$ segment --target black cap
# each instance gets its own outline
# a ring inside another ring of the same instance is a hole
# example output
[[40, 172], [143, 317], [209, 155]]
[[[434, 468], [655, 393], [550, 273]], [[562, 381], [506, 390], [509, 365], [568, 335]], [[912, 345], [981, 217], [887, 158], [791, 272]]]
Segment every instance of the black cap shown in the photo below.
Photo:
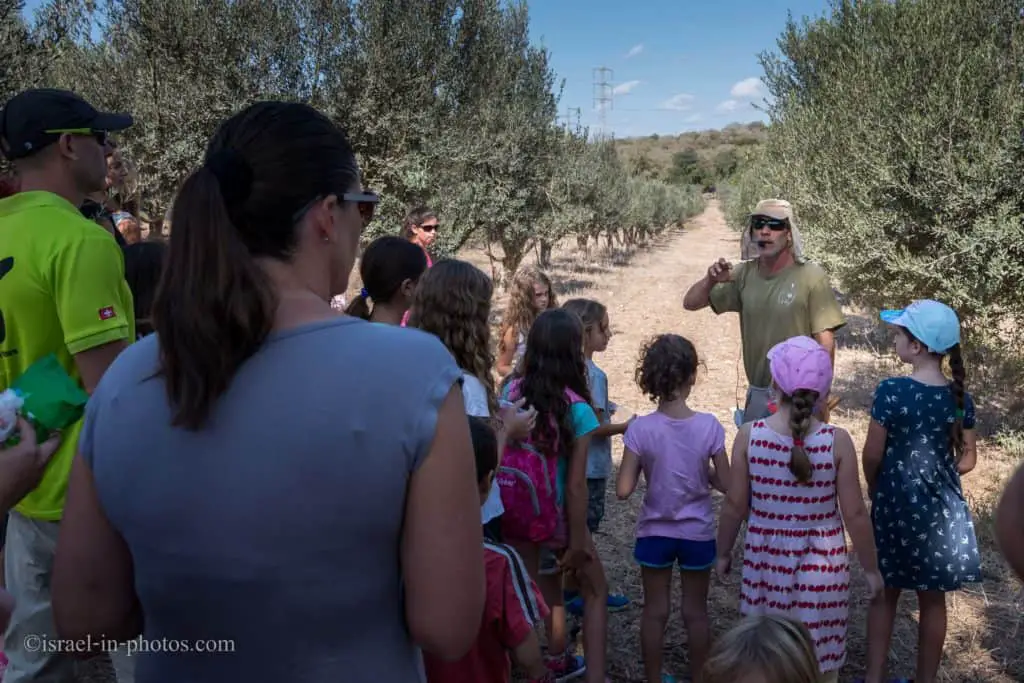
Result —
[[0, 150], [9, 161], [26, 157], [57, 141], [62, 132], [78, 131], [120, 131], [128, 128], [134, 123], [131, 115], [100, 112], [79, 96], [71, 92], [57, 89], [31, 89], [20, 93], [9, 100], [0, 112]]

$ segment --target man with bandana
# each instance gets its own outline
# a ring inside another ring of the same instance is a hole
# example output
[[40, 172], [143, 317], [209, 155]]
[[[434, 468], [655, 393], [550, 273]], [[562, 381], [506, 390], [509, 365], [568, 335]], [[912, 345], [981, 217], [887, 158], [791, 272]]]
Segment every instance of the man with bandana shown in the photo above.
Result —
[[744, 241], [744, 255], [750, 254], [752, 258], [733, 265], [723, 258], [712, 264], [703, 278], [691, 286], [684, 297], [684, 309], [694, 311], [710, 306], [716, 314], [735, 312], [740, 314], [741, 336], [744, 366], [749, 386], [743, 411], [737, 414], [737, 425], [766, 417], [770, 414], [771, 382], [767, 357], [768, 350], [781, 341], [800, 335], [811, 336], [826, 348], [834, 358], [835, 342], [834, 333], [846, 323], [825, 271], [803, 257], [801, 240], [790, 203], [779, 198], [760, 201], [751, 215]]

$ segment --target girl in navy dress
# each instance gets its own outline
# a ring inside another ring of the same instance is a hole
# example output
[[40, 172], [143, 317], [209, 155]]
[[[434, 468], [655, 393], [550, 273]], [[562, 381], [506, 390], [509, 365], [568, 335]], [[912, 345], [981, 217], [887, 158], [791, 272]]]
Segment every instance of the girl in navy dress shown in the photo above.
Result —
[[[895, 349], [901, 360], [912, 367], [911, 375], [886, 379], [876, 389], [870, 426], [863, 454], [864, 472], [872, 499], [872, 513], [879, 565], [886, 587], [884, 595], [871, 605], [868, 626], [868, 657], [866, 683], [883, 683], [898, 598], [903, 589], [917, 592], [920, 612], [916, 683], [932, 683], [936, 680], [946, 633], [946, 593], [981, 580], [980, 558], [973, 523], [962, 489], [960, 476], [972, 470], [976, 462], [975, 410], [973, 400], [965, 390], [965, 372], [960, 349], [960, 323], [954, 311], [940, 302], [922, 299], [899, 311], [883, 311], [882, 320], [896, 327]], [[946, 378], [941, 365], [948, 356], [953, 381]]]

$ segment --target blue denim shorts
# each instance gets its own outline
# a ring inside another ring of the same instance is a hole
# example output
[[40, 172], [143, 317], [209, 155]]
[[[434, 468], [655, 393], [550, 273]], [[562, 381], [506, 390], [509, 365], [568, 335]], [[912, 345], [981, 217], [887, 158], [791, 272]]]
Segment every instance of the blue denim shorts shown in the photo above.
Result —
[[712, 568], [716, 558], [716, 544], [714, 540], [697, 541], [656, 536], [637, 537], [633, 556], [641, 566], [660, 569], [673, 567], [677, 563], [682, 571], [703, 571]]

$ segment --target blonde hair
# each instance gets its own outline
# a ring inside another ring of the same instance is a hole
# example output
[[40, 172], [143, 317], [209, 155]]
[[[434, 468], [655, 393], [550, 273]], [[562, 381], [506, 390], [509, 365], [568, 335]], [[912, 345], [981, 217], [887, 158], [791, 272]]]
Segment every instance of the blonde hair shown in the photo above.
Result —
[[542, 311], [536, 310], [533, 303], [534, 299], [534, 284], [540, 283], [546, 286], [549, 292], [548, 309], [558, 308], [554, 290], [550, 279], [545, 273], [535, 266], [528, 266], [520, 269], [513, 279], [510, 289], [508, 304], [502, 320], [499, 335], [499, 352], [505, 352], [505, 336], [511, 328], [518, 334], [527, 335], [537, 317]]
[[734, 683], [755, 672], [759, 674], [765, 683], [820, 683], [822, 677], [811, 636], [804, 623], [777, 614], [745, 618], [716, 641], [704, 669], [704, 683]]

